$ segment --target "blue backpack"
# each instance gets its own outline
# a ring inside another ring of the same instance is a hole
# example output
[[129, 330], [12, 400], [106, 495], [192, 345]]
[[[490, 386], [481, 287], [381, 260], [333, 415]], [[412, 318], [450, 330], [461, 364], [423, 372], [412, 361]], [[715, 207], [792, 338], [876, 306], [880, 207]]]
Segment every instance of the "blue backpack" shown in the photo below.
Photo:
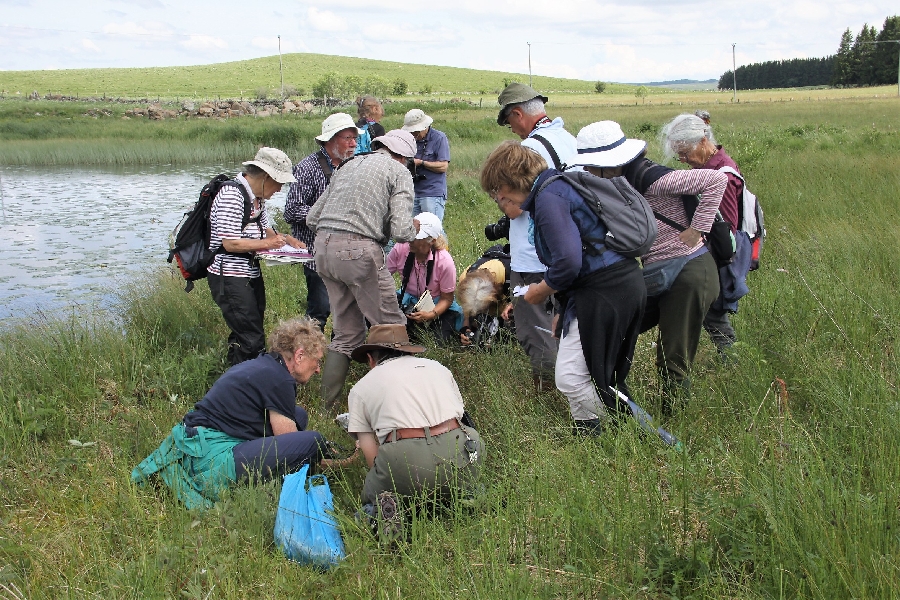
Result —
[[371, 151], [371, 135], [369, 129], [369, 124], [368, 122], [361, 127], [362, 133], [358, 135], [355, 154], [367, 153]]

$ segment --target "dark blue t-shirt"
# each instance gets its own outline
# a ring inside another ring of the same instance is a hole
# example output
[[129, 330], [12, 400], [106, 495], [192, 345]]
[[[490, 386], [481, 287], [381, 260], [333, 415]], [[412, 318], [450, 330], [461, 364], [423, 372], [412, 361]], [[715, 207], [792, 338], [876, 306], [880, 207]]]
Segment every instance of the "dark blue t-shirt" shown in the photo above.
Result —
[[[444, 133], [431, 127], [423, 140], [417, 141], [417, 152], [415, 157], [427, 162], [444, 161], [450, 161], [450, 150], [448, 138]], [[425, 176], [423, 180], [415, 182], [414, 186], [415, 196], [420, 198], [425, 197], [447, 197], [447, 173], [437, 173], [422, 167], [417, 170], [417, 174]]]
[[194, 411], [187, 413], [183, 420], [186, 426], [213, 428], [240, 439], [251, 440], [273, 435], [269, 419], [269, 412], [273, 411], [296, 421], [295, 414], [297, 383], [290, 374], [280, 355], [265, 354], [257, 358], [242, 362], [228, 369], [215, 383], [202, 400], [195, 404]]

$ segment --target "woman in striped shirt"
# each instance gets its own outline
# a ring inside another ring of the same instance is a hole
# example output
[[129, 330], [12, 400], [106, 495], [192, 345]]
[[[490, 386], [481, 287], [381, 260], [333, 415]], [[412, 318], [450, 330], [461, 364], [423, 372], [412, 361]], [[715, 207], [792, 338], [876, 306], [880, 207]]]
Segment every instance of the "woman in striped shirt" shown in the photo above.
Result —
[[[679, 400], [686, 399], [690, 392], [690, 369], [696, 355], [703, 319], [719, 292], [718, 274], [715, 262], [705, 246], [703, 236], [709, 232], [727, 184], [725, 173], [707, 169], [673, 170], [645, 159], [646, 141], [627, 139], [618, 123], [603, 121], [586, 126], [577, 135], [578, 157], [573, 162], [595, 175], [608, 178], [624, 176], [647, 200], [657, 218], [658, 235], [651, 249], [641, 258], [647, 287], [647, 303], [641, 327], [642, 332], [658, 326], [657, 351], [657, 367], [663, 386], [663, 410], [668, 413]], [[693, 214], [689, 216], [684, 199], [700, 196]]]

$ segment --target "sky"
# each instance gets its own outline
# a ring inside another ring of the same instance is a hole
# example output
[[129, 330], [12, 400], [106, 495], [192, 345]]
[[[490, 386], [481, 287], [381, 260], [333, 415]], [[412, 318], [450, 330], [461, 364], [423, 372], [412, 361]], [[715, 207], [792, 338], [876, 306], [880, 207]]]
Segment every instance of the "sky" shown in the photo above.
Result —
[[409, 0], [362, 0], [241, 2], [234, 0], [191, 2], [168, 0], [0, 0], [0, 70], [197, 65], [278, 55], [279, 39], [282, 53], [307, 52], [528, 74], [530, 49], [532, 74], [614, 82], [643, 82], [685, 79], [716, 79], [732, 67], [732, 43], [738, 65], [778, 59], [822, 57], [836, 52], [842, 32], [849, 27], [855, 35], [865, 22], [880, 29], [886, 17], [900, 13], [897, 0], [824, 1], [820, 0], [756, 0], [708, 2], [693, 0], [550, 0], [456, 0], [452, 2], [422, 3]]

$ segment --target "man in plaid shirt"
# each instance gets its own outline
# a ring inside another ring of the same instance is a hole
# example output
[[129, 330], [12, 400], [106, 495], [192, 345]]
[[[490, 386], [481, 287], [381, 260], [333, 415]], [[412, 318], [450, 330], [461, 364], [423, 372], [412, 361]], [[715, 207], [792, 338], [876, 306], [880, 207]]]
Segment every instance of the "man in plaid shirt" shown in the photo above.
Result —
[[[345, 113], [336, 113], [326, 118], [322, 124], [322, 133], [315, 138], [321, 148], [295, 165], [293, 172], [296, 182], [291, 184], [285, 205], [284, 216], [287, 223], [291, 224], [293, 237], [304, 242], [311, 253], [314, 251], [314, 232], [307, 226], [306, 219], [309, 211], [324, 192], [336, 167], [344, 160], [354, 155], [359, 131], [351, 116]], [[306, 315], [318, 321], [323, 332], [330, 312], [330, 306], [327, 291], [323, 281], [316, 271], [315, 263], [311, 261], [303, 265], [307, 288]]]

